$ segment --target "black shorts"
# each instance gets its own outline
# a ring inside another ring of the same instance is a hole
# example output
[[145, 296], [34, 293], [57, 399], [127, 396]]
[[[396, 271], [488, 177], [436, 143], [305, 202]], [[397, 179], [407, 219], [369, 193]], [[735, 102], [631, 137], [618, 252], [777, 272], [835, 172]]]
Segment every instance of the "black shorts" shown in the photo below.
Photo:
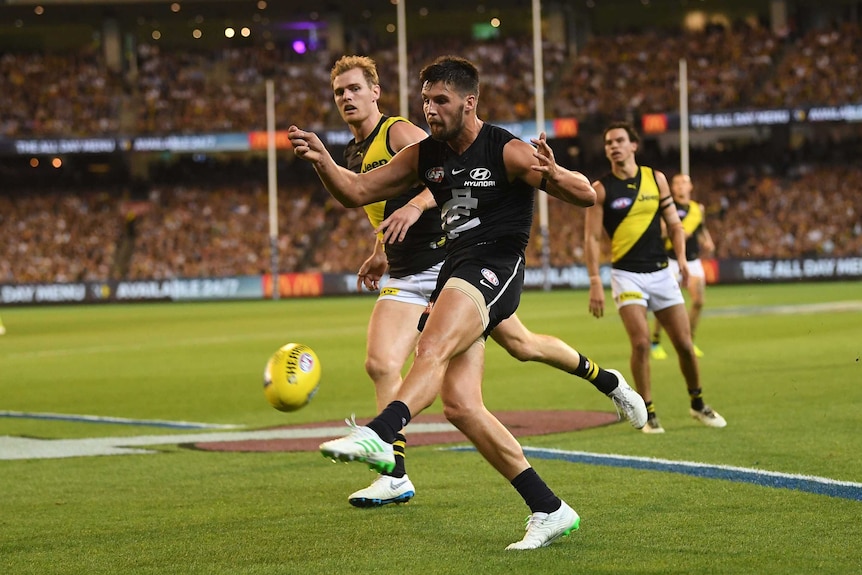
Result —
[[[487, 315], [483, 319], [485, 326], [483, 337], [487, 337], [497, 325], [515, 313], [519, 304], [524, 282], [524, 253], [523, 248], [499, 242], [482, 244], [447, 255], [438, 277], [436, 287], [431, 296], [432, 306], [448, 281], [450, 287], [457, 285], [465, 286], [467, 295], [477, 294], [476, 299], [482, 298]], [[427, 318], [427, 311], [420, 320], [419, 329], [421, 331]]]

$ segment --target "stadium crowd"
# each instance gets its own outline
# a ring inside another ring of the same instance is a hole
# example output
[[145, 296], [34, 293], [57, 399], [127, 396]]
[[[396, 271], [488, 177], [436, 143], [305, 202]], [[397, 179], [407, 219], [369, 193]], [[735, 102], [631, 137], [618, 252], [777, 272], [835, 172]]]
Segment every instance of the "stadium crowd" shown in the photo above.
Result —
[[[272, 78], [275, 84], [277, 128], [284, 129], [292, 122], [315, 129], [341, 126], [329, 90], [329, 68], [338, 55], [321, 50], [298, 55], [287, 45], [252, 45], [208, 51], [169, 50], [156, 43], [138, 44], [133, 65], [123, 73], [110, 71], [101, 52], [91, 46], [67, 53], [5, 52], [0, 57], [0, 89], [7, 103], [0, 113], [0, 137], [126, 135], [245, 131], [265, 129], [264, 78]], [[771, 106], [856, 104], [862, 101], [862, 34], [859, 24], [850, 23], [796, 37], [779, 37], [763, 27], [741, 23], [728, 28], [712, 26], [701, 32], [646, 32], [589, 38], [572, 56], [561, 43], [546, 42], [543, 48], [546, 99], [550, 117], [599, 117], [604, 121], [636, 114], [674, 111], [678, 106], [678, 60], [684, 56], [688, 60], [690, 111], [701, 112]], [[531, 39], [524, 37], [476, 42], [451, 37], [412, 43], [409, 58], [408, 94], [419, 94], [418, 69], [441, 52], [457, 53], [478, 63], [482, 69], [484, 115], [501, 123], [535, 118]], [[381, 108], [395, 113], [398, 109], [396, 49], [369, 47], [369, 53], [377, 58], [384, 90]], [[423, 123], [419, 97], [409, 99], [410, 120]]]
[[64, 189], [49, 189], [27, 194], [11, 193], [0, 194], [0, 257], [0, 283], [60, 282], [107, 279], [110, 273], [123, 221], [115, 197], [107, 191], [82, 191], [73, 194]]
[[844, 23], [829, 29], [813, 30], [790, 43], [783, 58], [779, 60], [777, 68], [774, 73], [764, 77], [761, 87], [752, 95], [754, 105], [766, 107], [808, 105], [830, 106], [862, 102], [862, 28], [856, 23]]
[[[249, 131], [264, 128], [263, 79], [272, 77], [276, 86], [278, 129], [295, 122], [311, 129], [342, 126], [330, 94], [329, 71], [334, 56], [322, 50], [299, 56], [285, 46], [248, 46], [209, 52], [169, 50], [152, 43], [137, 45], [134, 71], [112, 72], [94, 47], [58, 54], [25, 51], [0, 53], [0, 138]], [[113, 189], [39, 187], [0, 191], [0, 283], [15, 283], [242, 275], [263, 273], [271, 270], [266, 186], [256, 177], [155, 177], [144, 198], [131, 198]], [[858, 104], [862, 99], [862, 31], [857, 23], [780, 37], [761, 27], [739, 24], [729, 28], [711, 27], [700, 33], [659, 34], [655, 31], [591, 38], [573, 56], [561, 45], [546, 43], [544, 66], [549, 116], [609, 119], [676, 109], [678, 58], [688, 58], [691, 111], [716, 111], [749, 107]], [[707, 162], [692, 166], [696, 199], [706, 204], [718, 258], [862, 255], [862, 168], [852, 152], [843, 164], [830, 163], [828, 155], [769, 168], [745, 166], [745, 160], [721, 166]], [[331, 200], [315, 179], [296, 178], [279, 189], [279, 270], [284, 271], [355, 271], [371, 251], [375, 239], [362, 209], [347, 210]], [[475, 60], [482, 68], [482, 115], [496, 123], [533, 119], [532, 45], [528, 38], [469, 42], [452, 38], [411, 44], [411, 72], [444, 50]], [[552, 266], [583, 263], [583, 212], [549, 198], [549, 250]], [[367, 47], [377, 60], [385, 88], [381, 110], [397, 111], [396, 50]], [[542, 241], [536, 224], [527, 265], [540, 265]], [[419, 98], [411, 98], [409, 117], [424, 126]], [[410, 94], [420, 91], [413, 73]], [[670, 176], [676, 168], [658, 165]], [[592, 179], [602, 174], [585, 170]]]
[[744, 108], [751, 105], [758, 80], [769, 73], [777, 58], [781, 40], [764, 28], [739, 25], [730, 30], [722, 28], [709, 28], [701, 33], [680, 33], [675, 35], [654, 31], [636, 34], [623, 34], [607, 38], [595, 37], [588, 40], [571, 66], [566, 67], [552, 102], [552, 109], [556, 117], [599, 115], [604, 118], [620, 118], [632, 113], [664, 113], [678, 108], [679, 60], [684, 57], [688, 63], [689, 106], [692, 111], [701, 112]]
[[[0, 251], [9, 256], [0, 260], [0, 283], [55, 282], [129, 278], [215, 277], [266, 273], [271, 270], [267, 190], [262, 184], [240, 185], [214, 183], [210, 185], [154, 185], [147, 200], [132, 203], [106, 191], [84, 191], [72, 194], [55, 190], [0, 195]], [[695, 170], [695, 198], [706, 205], [709, 227], [716, 242], [717, 258], [790, 258], [806, 256], [857, 256], [862, 254], [862, 172], [861, 166], [799, 166], [787, 175], [749, 173], [733, 168]], [[342, 208], [314, 183], [293, 182], [279, 190], [279, 270], [284, 271], [354, 272], [370, 253], [375, 239], [363, 210]], [[554, 267], [583, 262], [583, 211], [549, 198], [549, 254]], [[528, 256], [528, 266], [541, 265], [541, 247], [537, 213]]]

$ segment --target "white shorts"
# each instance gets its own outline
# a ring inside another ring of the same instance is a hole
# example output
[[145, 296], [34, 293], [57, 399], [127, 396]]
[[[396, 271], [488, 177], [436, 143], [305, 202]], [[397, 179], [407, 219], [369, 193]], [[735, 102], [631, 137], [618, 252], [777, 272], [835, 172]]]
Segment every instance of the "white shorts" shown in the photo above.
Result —
[[611, 279], [612, 293], [617, 309], [629, 305], [641, 305], [654, 312], [679, 304], [684, 305], [685, 301], [678, 282], [670, 272], [669, 267], [665, 269], [647, 273], [638, 273], [615, 269], [611, 269]]
[[[698, 258], [698, 259], [687, 261], [690, 277], [695, 277], [705, 279], [705, 275], [702, 260]], [[679, 272], [679, 265], [677, 260], [670, 258], [668, 260], [669, 264], [668, 268], [673, 276], [679, 281], [681, 280]]]
[[418, 305], [425, 307], [429, 304], [431, 296], [436, 286], [438, 275], [443, 264], [440, 262], [434, 266], [419, 273], [401, 278], [389, 278], [381, 288], [378, 300], [391, 300]]

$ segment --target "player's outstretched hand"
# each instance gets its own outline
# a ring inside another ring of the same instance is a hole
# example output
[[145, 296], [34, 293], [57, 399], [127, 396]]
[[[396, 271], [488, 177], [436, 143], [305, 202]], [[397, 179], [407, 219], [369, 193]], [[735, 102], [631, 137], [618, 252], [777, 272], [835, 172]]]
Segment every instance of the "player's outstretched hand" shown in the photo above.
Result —
[[325, 152], [325, 148], [318, 136], [314, 133], [301, 130], [296, 125], [291, 125], [288, 130], [289, 138], [295, 154], [298, 158], [314, 163], [318, 162], [322, 157]]
[[533, 155], [539, 162], [539, 164], [531, 166], [533, 170], [542, 173], [544, 178], [550, 181], [554, 181], [554, 177], [557, 170], [557, 166], [553, 152], [547, 142], [546, 132], [542, 131], [538, 138], [531, 138], [531, 142], [537, 147]]

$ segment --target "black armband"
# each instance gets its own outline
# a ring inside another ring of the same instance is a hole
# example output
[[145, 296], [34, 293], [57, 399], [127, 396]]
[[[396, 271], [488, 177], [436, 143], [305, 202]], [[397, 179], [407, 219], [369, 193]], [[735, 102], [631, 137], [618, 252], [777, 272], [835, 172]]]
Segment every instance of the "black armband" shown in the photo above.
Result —
[[664, 210], [668, 207], [673, 205], [674, 203], [672, 196], [668, 196], [660, 200], [660, 209]]

